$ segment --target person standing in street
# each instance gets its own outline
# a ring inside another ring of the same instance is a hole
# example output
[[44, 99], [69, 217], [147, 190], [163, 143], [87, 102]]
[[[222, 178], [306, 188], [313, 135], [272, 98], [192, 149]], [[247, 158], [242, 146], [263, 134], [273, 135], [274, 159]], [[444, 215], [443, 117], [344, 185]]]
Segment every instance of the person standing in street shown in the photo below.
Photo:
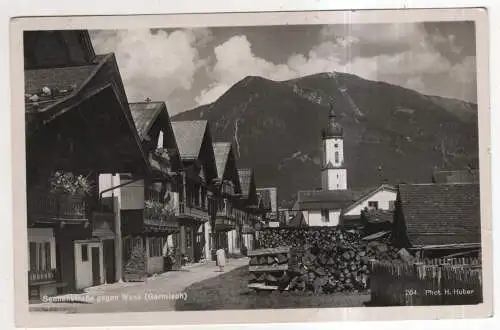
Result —
[[225, 259], [225, 251], [223, 248], [219, 248], [216, 252], [217, 264], [219, 267], [220, 272], [224, 272], [224, 268], [226, 260]]

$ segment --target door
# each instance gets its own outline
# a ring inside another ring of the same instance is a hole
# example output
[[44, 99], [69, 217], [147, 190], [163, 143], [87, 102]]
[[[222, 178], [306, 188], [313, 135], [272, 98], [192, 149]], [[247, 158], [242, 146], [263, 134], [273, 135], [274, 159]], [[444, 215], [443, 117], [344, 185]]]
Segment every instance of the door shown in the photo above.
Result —
[[99, 247], [92, 247], [91, 249], [92, 263], [92, 280], [93, 286], [99, 285], [101, 284], [100, 267], [100, 251]]

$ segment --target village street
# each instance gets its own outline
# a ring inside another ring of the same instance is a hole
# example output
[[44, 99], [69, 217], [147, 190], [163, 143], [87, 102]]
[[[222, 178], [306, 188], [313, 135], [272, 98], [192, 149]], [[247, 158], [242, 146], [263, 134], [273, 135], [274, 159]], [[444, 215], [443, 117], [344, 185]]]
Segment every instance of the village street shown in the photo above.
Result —
[[66, 296], [77, 297], [80, 302], [74, 303], [62, 302], [65, 296], [56, 297], [50, 302], [30, 305], [30, 311], [35, 312], [49, 311], [58, 312], [81, 313], [136, 312], [165, 311], [171, 311], [175, 309], [176, 300], [188, 298], [183, 293], [188, 286], [206, 279], [212, 278], [243, 266], [248, 265], [248, 258], [228, 259], [224, 273], [220, 272], [213, 261], [187, 266], [181, 271], [168, 272], [149, 278], [144, 282], [117, 283], [89, 288], [86, 292], [78, 295], [70, 295]]

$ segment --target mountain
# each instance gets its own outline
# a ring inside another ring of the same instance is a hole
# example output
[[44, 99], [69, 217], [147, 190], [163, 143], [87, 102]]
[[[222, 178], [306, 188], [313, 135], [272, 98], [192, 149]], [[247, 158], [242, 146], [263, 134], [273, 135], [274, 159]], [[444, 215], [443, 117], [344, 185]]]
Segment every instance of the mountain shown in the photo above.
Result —
[[433, 168], [462, 169], [468, 166], [478, 167], [477, 105], [466, 102], [421, 94], [415, 91], [386, 83], [366, 80], [354, 75], [342, 73], [323, 73], [292, 80], [279, 82], [253, 76], [247, 77], [235, 84], [215, 102], [175, 115], [172, 120], [187, 120], [204, 119], [210, 122], [214, 141], [233, 141], [237, 150], [239, 167], [254, 167], [258, 187], [277, 186], [281, 206], [287, 207], [292, 203], [298, 190], [316, 189], [321, 187], [321, 129], [326, 126], [330, 102], [334, 106], [339, 122], [344, 128], [345, 165], [347, 169], [348, 187], [355, 188], [374, 186], [383, 182], [395, 183], [408, 182], [430, 182]]

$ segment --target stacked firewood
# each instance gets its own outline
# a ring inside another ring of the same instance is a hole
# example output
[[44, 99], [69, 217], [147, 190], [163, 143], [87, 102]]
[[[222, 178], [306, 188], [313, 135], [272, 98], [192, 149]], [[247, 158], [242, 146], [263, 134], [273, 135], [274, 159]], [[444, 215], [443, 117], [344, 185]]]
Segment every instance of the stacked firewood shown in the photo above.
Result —
[[269, 290], [284, 289], [289, 284], [290, 280], [287, 275], [287, 271], [289, 268], [290, 256], [288, 247], [275, 248], [261, 249], [247, 252], [250, 255], [249, 266], [250, 275], [249, 280], [249, 287], [258, 290]]
[[[341, 292], [355, 292], [367, 289], [370, 275], [371, 260], [402, 262], [398, 249], [383, 241], [374, 241], [368, 242], [362, 239], [362, 235], [359, 231], [325, 227], [327, 228], [295, 228], [264, 231], [261, 240], [261, 246], [266, 247], [284, 246], [290, 248], [287, 268], [280, 269], [281, 273], [272, 273], [252, 274], [250, 281], [258, 282], [262, 280], [266, 283], [274, 283], [276, 288], [302, 292], [326, 293]], [[250, 262], [250, 267], [260, 265], [283, 265], [286, 258], [267, 255], [260, 257], [251, 257]]]

